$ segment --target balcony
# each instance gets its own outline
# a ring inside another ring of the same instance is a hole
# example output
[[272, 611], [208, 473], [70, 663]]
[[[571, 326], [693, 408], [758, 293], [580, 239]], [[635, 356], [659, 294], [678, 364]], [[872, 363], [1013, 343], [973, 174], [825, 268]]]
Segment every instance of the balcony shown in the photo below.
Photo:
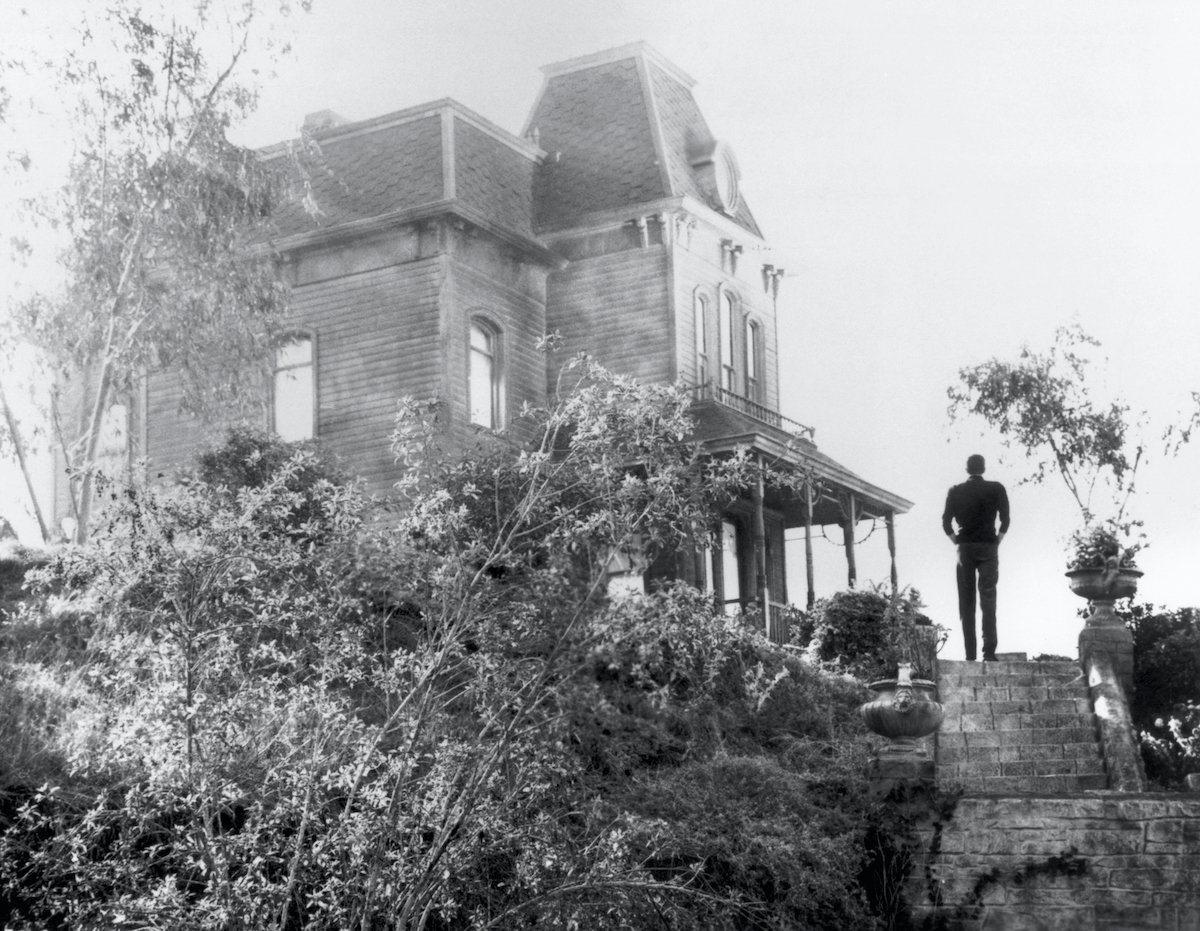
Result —
[[770, 408], [709, 381], [692, 389], [693, 398], [697, 401], [711, 401], [738, 412], [771, 427], [808, 440], [812, 440], [814, 429], [789, 418]]

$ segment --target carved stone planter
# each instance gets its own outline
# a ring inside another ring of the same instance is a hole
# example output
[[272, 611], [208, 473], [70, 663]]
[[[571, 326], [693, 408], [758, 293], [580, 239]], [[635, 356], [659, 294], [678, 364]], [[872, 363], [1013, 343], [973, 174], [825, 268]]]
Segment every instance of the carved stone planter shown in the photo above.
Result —
[[1120, 623], [1113, 615], [1113, 603], [1118, 599], [1131, 597], [1136, 593], [1138, 581], [1143, 574], [1140, 570], [1129, 568], [1097, 568], [1070, 569], [1066, 574], [1071, 591], [1075, 594], [1090, 601], [1093, 606], [1093, 614], [1087, 621], [1088, 626], [1106, 626], [1113, 622]]
[[928, 756], [917, 741], [935, 732], [943, 721], [944, 713], [941, 704], [936, 701], [936, 684], [929, 680], [912, 678], [910, 664], [900, 664], [898, 678], [880, 680], [870, 683], [868, 687], [877, 693], [877, 698], [860, 706], [860, 713], [869, 730], [889, 739], [890, 743], [882, 752], [883, 756], [919, 759]]
[[1114, 611], [1114, 602], [1119, 599], [1131, 597], [1136, 593], [1138, 581], [1144, 573], [1137, 569], [1108, 566], [1070, 570], [1066, 573], [1071, 591], [1080, 597], [1088, 599], [1092, 609], [1079, 636], [1079, 655], [1085, 672], [1092, 677], [1098, 654], [1103, 654], [1126, 697], [1133, 695], [1133, 644], [1132, 635]]

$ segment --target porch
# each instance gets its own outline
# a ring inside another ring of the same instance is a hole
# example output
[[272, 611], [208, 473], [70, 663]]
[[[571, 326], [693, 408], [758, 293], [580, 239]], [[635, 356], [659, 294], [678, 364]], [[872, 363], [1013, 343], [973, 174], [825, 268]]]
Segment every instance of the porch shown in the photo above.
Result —
[[767, 633], [778, 642], [787, 638], [785, 606], [799, 602], [789, 595], [784, 549], [788, 530], [802, 530], [805, 572], [804, 606], [812, 609], [818, 593], [813, 554], [814, 540], [830, 526], [841, 539], [846, 568], [846, 585], [852, 589], [857, 583], [856, 532], [861, 521], [883, 522], [886, 532], [891, 584], [898, 585], [895, 517], [911, 509], [911, 502], [865, 480], [820, 451], [812, 438], [814, 430], [754, 401], [710, 383], [695, 388], [696, 439], [715, 455], [746, 448], [761, 464], [792, 473], [800, 479], [792, 488], [767, 487], [761, 482], [723, 518], [718, 552], [701, 555], [695, 581], [712, 590], [721, 603], [742, 608], [755, 604], [766, 621]]

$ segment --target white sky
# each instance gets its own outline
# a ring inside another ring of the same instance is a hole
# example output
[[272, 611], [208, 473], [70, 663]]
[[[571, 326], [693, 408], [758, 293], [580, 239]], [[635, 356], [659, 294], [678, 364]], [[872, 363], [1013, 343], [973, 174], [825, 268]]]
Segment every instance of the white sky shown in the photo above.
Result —
[[[965, 456], [978, 450], [989, 457], [989, 477], [1007, 481], [1013, 505], [1013, 528], [1001, 551], [1000, 650], [1074, 654], [1080, 602], [1064, 588], [1062, 541], [1076, 523], [1064, 487], [1018, 487], [995, 443], [947, 423], [945, 390], [958, 368], [993, 356], [1014, 357], [1022, 342], [1045, 348], [1057, 326], [1076, 320], [1102, 341], [1110, 361], [1108, 385], [1164, 424], [1200, 386], [1200, 169], [1200, 6], [1191, 3], [985, 0], [834, 2], [675, 0], [316, 0], [313, 14], [298, 18], [295, 49], [264, 92], [259, 114], [235, 135], [255, 146], [292, 137], [307, 112], [328, 108], [357, 120], [449, 95], [513, 132], [520, 131], [541, 82], [540, 65], [643, 39], [697, 79], [696, 95], [714, 133], [734, 146], [743, 174], [743, 191], [788, 276], [780, 296], [784, 413], [816, 427], [819, 447], [871, 481], [917, 502], [897, 523], [901, 582], [919, 588], [934, 619], [955, 631], [944, 655], [959, 658], [952, 548], [940, 532], [940, 513], [947, 486], [962, 479]], [[1136, 510], [1154, 543], [1142, 558], [1144, 599], [1175, 606], [1200, 603], [1195, 571], [1199, 448], [1193, 445], [1174, 461], [1158, 458], [1145, 468]], [[818, 540], [818, 594], [828, 594], [845, 582], [840, 549]], [[882, 526], [860, 552], [860, 579], [887, 578]], [[789, 596], [804, 602], [802, 564], [794, 565]]]

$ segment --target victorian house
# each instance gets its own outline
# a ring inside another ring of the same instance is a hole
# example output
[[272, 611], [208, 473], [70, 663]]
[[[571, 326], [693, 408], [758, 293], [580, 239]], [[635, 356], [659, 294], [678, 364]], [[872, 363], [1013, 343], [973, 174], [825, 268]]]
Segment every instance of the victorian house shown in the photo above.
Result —
[[[730, 147], [713, 136], [692, 95], [693, 80], [641, 43], [551, 65], [521, 135], [514, 135], [449, 98], [354, 123], [326, 111], [309, 116], [305, 129], [314, 157], [305, 177], [296, 179], [297, 201], [279, 210], [275, 242], [292, 289], [292, 335], [277, 351], [266, 424], [286, 439], [317, 437], [378, 492], [388, 492], [398, 475], [386, 442], [400, 396], [441, 398], [449, 440], [465, 444], [480, 430], [506, 430], [524, 402], [542, 403], [555, 376], [537, 342], [557, 330], [568, 352], [583, 350], [614, 371], [649, 382], [683, 382], [694, 389], [697, 438], [715, 455], [741, 448], [816, 476], [805, 494], [750, 491], [723, 516], [716, 551], [660, 558], [647, 575], [674, 575], [706, 587], [731, 607], [756, 602], [774, 619], [777, 605], [813, 599], [811, 550], [801, 591], [786, 573], [784, 530], [803, 528], [808, 549], [813, 528], [835, 525], [844, 536], [849, 582], [855, 579], [854, 530], [864, 518], [886, 521], [894, 575], [894, 518], [911, 503], [857, 476], [818, 450], [809, 431], [781, 414], [776, 304], [782, 270], [764, 262], [768, 246], [739, 188], [739, 166]], [[169, 378], [155, 378], [144, 396], [140, 444], [157, 468], [187, 462], [204, 436], [179, 413]], [[284, 146], [263, 153], [285, 165]]]

